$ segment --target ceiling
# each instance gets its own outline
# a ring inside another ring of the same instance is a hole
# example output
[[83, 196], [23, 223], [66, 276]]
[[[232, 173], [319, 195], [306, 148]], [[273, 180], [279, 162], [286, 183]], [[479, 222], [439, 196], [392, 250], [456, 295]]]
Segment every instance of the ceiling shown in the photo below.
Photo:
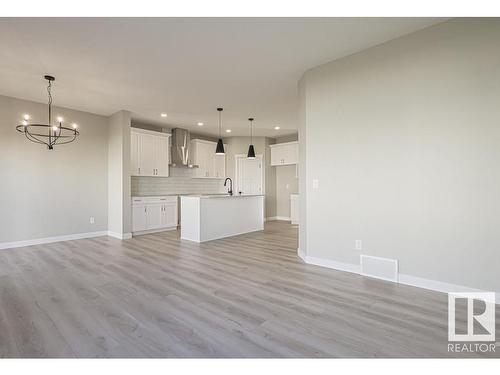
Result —
[[[216, 107], [223, 106], [223, 129], [231, 128], [231, 135], [248, 135], [248, 117], [254, 117], [254, 135], [277, 136], [295, 133], [297, 128], [297, 82], [307, 69], [356, 52], [443, 21], [441, 18], [28, 18], [2, 18], [0, 24], [0, 94], [46, 103], [45, 81], [41, 77], [47, 73], [56, 77], [53, 93], [55, 105], [106, 115], [122, 109], [131, 111], [135, 121], [173, 127], [177, 126], [201, 133], [214, 135], [218, 133]], [[167, 113], [168, 117], [161, 118], [159, 113]]]

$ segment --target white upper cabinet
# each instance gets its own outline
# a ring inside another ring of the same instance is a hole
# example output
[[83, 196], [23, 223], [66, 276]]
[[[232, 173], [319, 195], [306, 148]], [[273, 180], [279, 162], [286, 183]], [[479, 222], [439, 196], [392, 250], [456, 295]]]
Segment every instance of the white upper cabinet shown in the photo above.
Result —
[[193, 164], [198, 165], [194, 173], [194, 177], [199, 178], [226, 178], [226, 171], [225, 166], [226, 162], [225, 155], [215, 155], [216, 143], [214, 142], [197, 139], [192, 139], [190, 145], [190, 150]]
[[299, 155], [298, 148], [298, 142], [297, 141], [293, 142], [281, 143], [278, 144], [270, 145], [271, 151], [271, 165], [273, 166], [298, 164], [298, 159]]
[[134, 128], [131, 128], [131, 176], [148, 176], [169, 177], [169, 156], [170, 152], [169, 145], [169, 140], [170, 134], [163, 133]]
[[160, 136], [156, 137], [155, 144], [155, 155], [156, 167], [157, 175], [167, 177], [169, 176], [169, 157], [170, 153], [169, 144], [169, 138]]

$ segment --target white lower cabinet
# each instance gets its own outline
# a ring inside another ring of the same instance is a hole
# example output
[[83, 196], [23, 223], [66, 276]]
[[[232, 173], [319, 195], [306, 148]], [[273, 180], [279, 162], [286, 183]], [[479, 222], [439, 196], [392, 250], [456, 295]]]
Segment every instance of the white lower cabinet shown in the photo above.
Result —
[[142, 231], [146, 230], [147, 226], [147, 209], [145, 204], [133, 204], [132, 207], [132, 231], [135, 232]]
[[134, 235], [146, 233], [153, 231], [157, 231], [177, 228], [178, 220], [178, 196], [163, 196], [159, 197], [132, 197], [132, 231]]

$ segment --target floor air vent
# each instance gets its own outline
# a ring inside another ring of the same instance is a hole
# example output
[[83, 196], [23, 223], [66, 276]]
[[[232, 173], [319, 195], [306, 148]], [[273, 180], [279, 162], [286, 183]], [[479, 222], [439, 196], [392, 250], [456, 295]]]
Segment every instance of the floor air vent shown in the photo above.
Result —
[[398, 282], [398, 261], [395, 259], [382, 258], [373, 256], [361, 255], [360, 261], [361, 265], [361, 273], [365, 276], [367, 276], [381, 279], [396, 282]]

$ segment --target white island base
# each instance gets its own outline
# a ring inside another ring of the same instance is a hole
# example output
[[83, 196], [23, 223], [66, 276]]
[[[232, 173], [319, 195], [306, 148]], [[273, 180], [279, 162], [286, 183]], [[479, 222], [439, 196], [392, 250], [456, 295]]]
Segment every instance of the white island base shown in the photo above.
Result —
[[264, 229], [264, 195], [233, 196], [217, 195], [211, 195], [207, 196], [181, 196], [181, 239], [197, 242], [203, 242], [233, 236], [250, 232], [259, 231]]

